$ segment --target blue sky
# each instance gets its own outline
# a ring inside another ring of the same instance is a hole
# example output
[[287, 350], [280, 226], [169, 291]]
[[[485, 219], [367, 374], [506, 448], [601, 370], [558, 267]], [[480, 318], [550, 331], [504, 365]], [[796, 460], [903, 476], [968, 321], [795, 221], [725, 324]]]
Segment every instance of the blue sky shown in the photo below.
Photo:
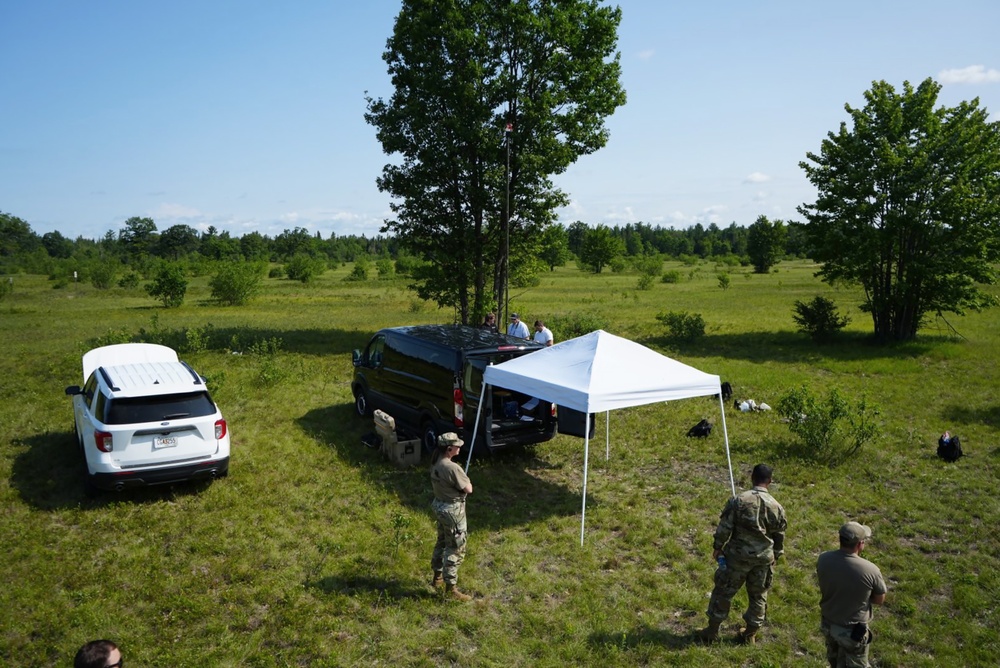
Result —
[[[146, 2], [123, 1], [1, 0], [0, 11], [0, 210], [26, 220], [39, 235], [55, 229], [70, 237], [100, 237], [133, 216], [150, 216], [161, 230], [182, 223], [203, 231], [210, 225], [238, 236], [254, 230], [273, 236], [297, 226], [328, 235], [377, 234], [390, 202], [374, 183], [387, 159], [363, 117], [365, 91], [378, 98], [392, 93], [381, 55], [400, 4], [391, 0], [264, 2], [258, 0]], [[1000, 4], [994, 0], [939, 2], [893, 0], [826, 3], [795, 1], [708, 3], [623, 0], [619, 44], [628, 103], [607, 121], [612, 136], [604, 150], [582, 158], [555, 181], [573, 200], [560, 214], [560, 221], [617, 224], [636, 222], [681, 228], [697, 223], [750, 225], [758, 216], [799, 220], [795, 207], [816, 197], [797, 164], [846, 118], [844, 103], [860, 106], [873, 80], [886, 80], [897, 88], [932, 77], [944, 84], [939, 103], [950, 106], [975, 97], [1000, 121]]]

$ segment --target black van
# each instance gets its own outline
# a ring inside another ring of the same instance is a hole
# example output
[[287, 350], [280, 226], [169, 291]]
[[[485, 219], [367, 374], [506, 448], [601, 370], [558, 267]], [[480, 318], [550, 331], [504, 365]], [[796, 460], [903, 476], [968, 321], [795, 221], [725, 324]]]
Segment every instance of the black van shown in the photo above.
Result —
[[[353, 354], [354, 374], [351, 384], [358, 416], [368, 416], [376, 409], [381, 409], [395, 418], [398, 431], [420, 436], [426, 451], [434, 449], [438, 434], [453, 431], [465, 440], [471, 438], [483, 384], [483, 373], [488, 365], [501, 363], [543, 348], [535, 342], [462, 325], [421, 325], [381, 329], [377, 332], [363, 351], [355, 350]], [[482, 412], [475, 449], [488, 452], [505, 446], [533, 444], [553, 439], [557, 430], [554, 405], [523, 394], [490, 386]]]

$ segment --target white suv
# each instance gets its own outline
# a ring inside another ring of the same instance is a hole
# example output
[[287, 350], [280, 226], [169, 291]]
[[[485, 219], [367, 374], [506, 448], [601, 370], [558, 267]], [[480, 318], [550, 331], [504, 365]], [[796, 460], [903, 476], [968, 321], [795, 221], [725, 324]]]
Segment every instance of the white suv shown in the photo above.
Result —
[[194, 479], [223, 477], [229, 472], [230, 440], [226, 422], [210, 397], [204, 380], [169, 347], [152, 344], [117, 344], [89, 350], [82, 358], [84, 385], [67, 387], [65, 393], [73, 398], [76, 437], [87, 467], [88, 488], [120, 491], [128, 487], [167, 483]]

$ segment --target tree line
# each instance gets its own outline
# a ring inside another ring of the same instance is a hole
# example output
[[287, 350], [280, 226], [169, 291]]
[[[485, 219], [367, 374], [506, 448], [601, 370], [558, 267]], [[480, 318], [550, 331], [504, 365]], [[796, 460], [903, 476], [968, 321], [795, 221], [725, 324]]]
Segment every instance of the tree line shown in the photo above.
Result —
[[[332, 266], [348, 262], [400, 261], [407, 267], [419, 261], [409, 257], [393, 235], [323, 237], [298, 226], [273, 237], [254, 232], [238, 237], [211, 227], [201, 233], [188, 225], [174, 225], [160, 232], [151, 217], [131, 217], [117, 232], [109, 231], [98, 240], [79, 236], [72, 240], [58, 231], [37, 234], [26, 220], [0, 211], [0, 272], [8, 274], [21, 272], [48, 275], [55, 278], [77, 275], [96, 265], [118, 264], [122, 271], [134, 270], [144, 275], [164, 262], [183, 262], [194, 271], [207, 263], [233, 261], [289, 263], [301, 256]], [[539, 271], [577, 261], [584, 269], [598, 273], [606, 268], [645, 257], [668, 259], [713, 259], [750, 265], [765, 271], [782, 257], [808, 257], [803, 225], [794, 222], [770, 221], [762, 215], [750, 228], [731, 223], [728, 227], [695, 225], [686, 229], [666, 228], [639, 222], [622, 226], [588, 225], [579, 220], [565, 227], [557, 223], [546, 228], [536, 257], [520, 264], [529, 270], [526, 276], [512, 277], [522, 282]], [[774, 239], [762, 239], [766, 230], [771, 232]]]

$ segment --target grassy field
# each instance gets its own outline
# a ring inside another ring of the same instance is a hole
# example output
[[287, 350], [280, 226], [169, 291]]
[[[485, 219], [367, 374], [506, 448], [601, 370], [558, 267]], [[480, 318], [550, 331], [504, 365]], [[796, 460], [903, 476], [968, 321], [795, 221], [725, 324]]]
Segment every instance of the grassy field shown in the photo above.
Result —
[[[916, 342], [882, 348], [869, 343], [870, 320], [856, 309], [861, 295], [821, 285], [807, 262], [785, 263], [764, 277], [737, 270], [723, 291], [714, 265], [679, 266], [682, 281], [638, 291], [636, 274], [584, 274], [569, 266], [543, 276], [540, 286], [512, 295], [524, 320], [546, 319], [560, 341], [559, 323], [581, 315], [601, 319], [606, 328], [732, 382], [737, 396], [775, 405], [782, 394], [804, 382], [819, 394], [836, 387], [854, 400], [864, 395], [881, 407], [882, 437], [834, 468], [799, 444], [775, 413], [740, 413], [726, 407], [737, 486], [747, 487], [749, 468], [763, 460], [776, 468], [774, 494], [788, 511], [786, 557], [778, 568], [760, 646], [698, 646], [690, 634], [702, 625], [712, 581], [711, 534], [730, 490], [721, 429], [697, 443], [683, 436], [701, 416], [718, 421], [716, 402], [697, 399], [618, 411], [610, 415], [611, 457], [606, 462], [600, 442], [591, 451], [585, 546], [579, 545], [583, 441], [562, 436], [547, 444], [473, 463], [469, 552], [459, 582], [477, 597], [469, 605], [442, 601], [428, 587], [434, 534], [427, 469], [398, 470], [360, 443], [371, 424], [352, 416], [350, 353], [381, 326], [452, 321], [452, 313], [421, 302], [398, 281], [345, 282], [350, 266], [328, 272], [312, 285], [268, 278], [264, 293], [247, 307], [222, 307], [208, 301], [207, 277], [195, 278], [182, 308], [165, 311], [140, 291], [97, 291], [85, 284], [56, 289], [42, 276], [16, 276], [14, 292], [1, 302], [0, 533], [5, 552], [0, 571], [0, 664], [64, 667], [85, 640], [106, 636], [120, 643], [129, 666], [824, 666], [814, 569], [818, 552], [836, 547], [836, 528], [849, 518], [872, 525], [876, 538], [864, 554], [881, 567], [890, 587], [886, 605], [876, 611], [873, 657], [876, 666], [996, 666], [1000, 660], [1000, 561], [997, 428], [1000, 421], [1000, 311], [972, 315], [931, 321]], [[179, 485], [90, 499], [84, 494], [65, 386], [80, 383], [80, 355], [92, 346], [132, 338], [167, 342], [206, 377], [231, 428], [233, 449], [230, 477], [212, 484]], [[792, 303], [826, 294], [854, 319], [836, 344], [819, 347], [793, 330]], [[655, 315], [666, 310], [702, 313], [708, 334], [696, 344], [672, 347]], [[961, 436], [968, 457], [951, 466], [935, 458], [936, 437], [946, 429]], [[723, 629], [731, 638], [739, 621], [738, 612]], [[733, 606], [741, 612], [747, 599], [741, 592]]]

